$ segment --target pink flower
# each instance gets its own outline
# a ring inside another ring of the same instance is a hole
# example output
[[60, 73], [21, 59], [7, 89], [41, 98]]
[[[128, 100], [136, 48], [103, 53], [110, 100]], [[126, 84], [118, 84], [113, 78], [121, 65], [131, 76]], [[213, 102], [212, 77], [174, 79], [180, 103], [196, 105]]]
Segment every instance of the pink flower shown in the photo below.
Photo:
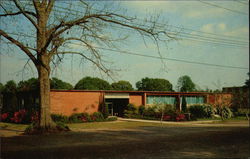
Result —
[[8, 118], [9, 114], [7, 113], [5, 113], [1, 115], [1, 121], [4, 121]]

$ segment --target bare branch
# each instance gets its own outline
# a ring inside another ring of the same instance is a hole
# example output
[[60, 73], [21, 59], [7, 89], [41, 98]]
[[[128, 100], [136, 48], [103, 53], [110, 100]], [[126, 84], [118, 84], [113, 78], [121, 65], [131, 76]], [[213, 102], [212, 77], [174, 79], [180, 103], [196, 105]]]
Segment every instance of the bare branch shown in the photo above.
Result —
[[106, 68], [102, 65], [99, 63], [95, 61], [91, 58], [87, 57], [87, 56], [80, 52], [70, 51], [65, 51], [63, 52], [57, 52], [57, 54], [74, 54], [79, 55], [91, 62], [95, 65], [96, 65], [98, 69], [99, 69], [109, 76], [110, 77], [111, 77], [110, 72], [109, 74], [110, 70]]
[[39, 29], [35, 21], [27, 14], [26, 13], [18, 3], [18, 1], [16, 0], [14, 0], [14, 2], [16, 6], [25, 17], [32, 23], [37, 30], [39, 30]]
[[33, 54], [29, 51], [27, 47], [26, 47], [18, 41], [13, 38], [7, 34], [7, 33], [0, 29], [0, 35], [3, 36], [11, 42], [13, 43], [26, 53], [36, 66], [38, 65], [38, 61]]
[[[3, 16], [1, 17], [6, 16], [13, 16], [21, 14], [23, 14], [23, 12], [19, 11], [20, 12], [10, 13], [9, 13], [5, 11], [7, 13], [5, 14], [0, 14], [0, 16]], [[33, 16], [33, 17], [37, 17], [37, 16], [34, 12], [28, 11], [24, 11], [25, 13]]]
[[129, 28], [131, 28], [135, 30], [139, 30], [149, 34], [152, 36], [154, 36], [158, 34], [156, 33], [155, 33], [151, 30], [150, 29], [146, 29], [132, 25], [127, 24], [117, 21], [109, 19], [106, 19], [102, 17], [95, 17], [102, 20], [103, 21], [116, 24]]
[[47, 16], [48, 15], [51, 13], [51, 12], [54, 5], [55, 0], [50, 0], [46, 9]]

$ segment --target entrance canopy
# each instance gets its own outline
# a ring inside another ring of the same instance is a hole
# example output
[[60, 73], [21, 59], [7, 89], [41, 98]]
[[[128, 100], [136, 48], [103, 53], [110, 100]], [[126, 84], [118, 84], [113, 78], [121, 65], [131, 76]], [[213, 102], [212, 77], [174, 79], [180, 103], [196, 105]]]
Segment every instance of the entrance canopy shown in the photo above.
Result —
[[129, 93], [105, 93], [104, 98], [107, 99], [129, 99]]

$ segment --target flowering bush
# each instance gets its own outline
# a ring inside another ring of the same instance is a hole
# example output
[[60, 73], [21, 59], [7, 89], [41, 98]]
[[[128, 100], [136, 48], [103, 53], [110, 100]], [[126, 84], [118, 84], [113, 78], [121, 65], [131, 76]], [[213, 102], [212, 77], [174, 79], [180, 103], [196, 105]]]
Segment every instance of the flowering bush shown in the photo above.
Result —
[[10, 113], [3, 113], [5, 114], [1, 114], [1, 121], [3, 121], [4, 122], [8, 120], [9, 114]]
[[170, 119], [173, 118], [169, 115], [164, 115], [163, 118], [164, 121], [172, 120]]
[[1, 115], [1, 121], [4, 122], [22, 123], [29, 123], [38, 121], [38, 112], [30, 112], [24, 109], [22, 109], [13, 113], [10, 112], [4, 113]]
[[9, 119], [12, 121], [10, 122], [21, 123], [26, 123], [24, 122], [28, 120], [26, 119], [27, 111], [23, 109], [21, 110], [20, 110], [17, 112], [15, 112], [13, 117]]
[[183, 114], [178, 114], [175, 119], [177, 120], [175, 121], [184, 121], [185, 119], [185, 115]]

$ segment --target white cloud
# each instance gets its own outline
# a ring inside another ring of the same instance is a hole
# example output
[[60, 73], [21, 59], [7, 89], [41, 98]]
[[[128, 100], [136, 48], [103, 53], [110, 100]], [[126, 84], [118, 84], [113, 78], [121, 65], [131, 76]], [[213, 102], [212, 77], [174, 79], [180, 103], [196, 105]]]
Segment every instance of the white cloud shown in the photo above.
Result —
[[222, 23], [221, 23], [216, 26], [222, 31], [224, 31], [226, 28], [226, 24]]
[[215, 27], [214, 26], [216, 25], [212, 24], [205, 24], [207, 25], [203, 25], [200, 30], [204, 32], [207, 32], [211, 33], [215, 32]]
[[242, 27], [238, 28], [228, 31], [225, 32], [224, 35], [233, 36], [239, 37], [243, 37], [247, 39], [248, 39], [249, 31], [249, 27]]

